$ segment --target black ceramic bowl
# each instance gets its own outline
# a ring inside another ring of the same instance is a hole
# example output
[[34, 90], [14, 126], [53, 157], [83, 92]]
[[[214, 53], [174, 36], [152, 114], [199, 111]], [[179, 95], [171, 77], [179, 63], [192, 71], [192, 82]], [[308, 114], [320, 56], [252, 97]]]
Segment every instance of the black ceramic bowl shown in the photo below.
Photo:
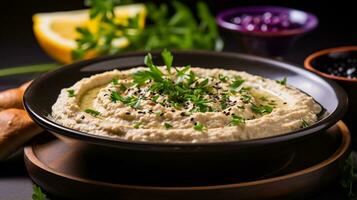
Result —
[[[288, 79], [288, 83], [311, 95], [314, 99], [322, 105], [328, 114], [324, 115], [318, 122], [307, 128], [283, 135], [260, 139], [241, 141], [202, 143], [170, 143], [136, 142], [97, 136], [70, 129], [62, 126], [53, 121], [50, 116], [52, 106], [55, 102], [61, 89], [72, 85], [84, 77], [114, 69], [125, 69], [143, 65], [145, 52], [131, 53], [99, 58], [75, 63], [45, 74], [34, 80], [24, 94], [24, 106], [32, 118], [41, 126], [63, 140], [72, 144], [74, 149], [78, 145], [86, 147], [88, 153], [97, 155], [96, 163], [103, 159], [111, 159], [116, 162], [121, 162], [136, 169], [137, 173], [142, 173], [142, 169], [152, 169], [152, 173], [161, 176], [168, 174], [175, 179], [178, 185], [182, 183], [189, 177], [191, 181], [196, 179], [198, 183], [210, 179], [216, 179], [220, 182], [226, 182], [234, 178], [234, 181], [252, 179], [272, 174], [284, 166], [294, 155], [294, 151], [297, 145], [303, 144], [310, 136], [321, 133], [336, 123], [346, 111], [347, 99], [345, 92], [333, 82], [324, 79], [312, 73], [293, 65], [273, 60], [247, 55], [231, 53], [221, 53], [201, 51], [174, 51], [174, 66], [189, 65], [209, 68], [216, 67], [239, 70], [273, 79], [282, 79], [285, 75]], [[153, 52], [154, 63], [162, 64], [159, 52]]]

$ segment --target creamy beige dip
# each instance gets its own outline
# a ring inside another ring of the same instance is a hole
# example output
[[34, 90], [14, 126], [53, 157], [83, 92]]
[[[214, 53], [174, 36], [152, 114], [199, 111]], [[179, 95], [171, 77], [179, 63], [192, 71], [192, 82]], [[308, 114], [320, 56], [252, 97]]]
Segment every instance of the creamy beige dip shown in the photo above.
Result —
[[[123, 71], [115, 70], [95, 75], [81, 80], [72, 86], [62, 90], [56, 102], [52, 108], [52, 116], [56, 122], [64, 126], [90, 134], [135, 141], [178, 142], [189, 142], [187, 143], [245, 140], [268, 137], [288, 133], [313, 124], [318, 120], [317, 116], [323, 109], [315, 102], [313, 98], [291, 86], [258, 76], [239, 71], [218, 69], [191, 68], [179, 75], [172, 68], [169, 74], [165, 67], [159, 67], [162, 73], [162, 77], [171, 81], [170, 86], [159, 84], [154, 80], [148, 79], [140, 84], [133, 82], [133, 75], [149, 69], [141, 67]], [[166, 88], [179, 84], [179, 88]], [[180, 91], [187, 86], [186, 91]]]

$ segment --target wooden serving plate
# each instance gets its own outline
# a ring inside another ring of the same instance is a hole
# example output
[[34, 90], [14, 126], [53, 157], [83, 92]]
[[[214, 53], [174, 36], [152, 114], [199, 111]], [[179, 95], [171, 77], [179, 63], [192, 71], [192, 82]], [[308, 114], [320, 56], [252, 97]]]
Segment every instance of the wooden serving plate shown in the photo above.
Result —
[[[150, 168], [146, 173], [155, 178], [148, 178], [143, 174], [138, 173], [133, 169], [126, 167], [125, 163], [114, 163], [106, 162], [92, 155], [90, 159], [80, 147], [76, 148], [71, 147], [49, 134], [37, 137], [30, 146], [25, 147], [25, 163], [29, 174], [35, 183], [42, 187], [50, 197], [73, 199], [100, 199], [104, 197], [108, 199], [120, 199], [124, 200], [149, 199], [157, 200], [164, 199], [177, 200], [188, 199], [229, 199], [279, 199], [308, 197], [326, 187], [338, 178], [340, 170], [340, 166], [349, 150], [351, 140], [349, 131], [344, 123], [341, 121], [324, 133], [315, 135], [298, 148], [290, 161], [282, 168], [271, 174], [243, 182], [234, 182], [234, 177], [224, 184], [217, 184], [216, 180], [208, 181], [198, 185], [187, 180], [187, 185], [171, 186], [175, 181], [169, 176], [160, 176], [160, 174], [150, 174]], [[172, 173], [181, 173], [173, 171]], [[245, 173], [253, 173], [248, 171]]]

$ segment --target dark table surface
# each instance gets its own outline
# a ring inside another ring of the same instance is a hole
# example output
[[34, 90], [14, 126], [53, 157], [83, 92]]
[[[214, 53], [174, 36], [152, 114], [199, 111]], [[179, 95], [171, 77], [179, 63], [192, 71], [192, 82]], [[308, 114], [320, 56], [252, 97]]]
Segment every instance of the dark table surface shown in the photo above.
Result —
[[[49, 1], [32, 0], [24, 2], [24, 6], [18, 7], [16, 1], [9, 1], [4, 5], [9, 9], [4, 9], [0, 15], [0, 19], [3, 25], [0, 31], [0, 68], [4, 68], [14, 66], [41, 63], [54, 62], [43, 52], [36, 42], [31, 29], [31, 15], [36, 12], [74, 9], [81, 8], [82, 1], [55, 0]], [[316, 13], [320, 20], [320, 26], [314, 31], [302, 37], [298, 41], [286, 54], [282, 59], [288, 62], [294, 63], [301, 66], [305, 57], [314, 51], [325, 48], [346, 45], [357, 45], [357, 33], [355, 23], [356, 18], [353, 12], [353, 1], [343, 0], [338, 2], [316, 1], [309, 3], [312, 1], [286, 1], [272, 0], [269, 4], [281, 5], [295, 7]], [[22, 152], [20, 151], [11, 159], [5, 162], [0, 163], [0, 200], [31, 199], [32, 189], [32, 183], [27, 174], [24, 165]], [[26, 81], [38, 76], [38, 74], [29, 74], [25, 75], [11, 76], [0, 79], [0, 90], [17, 86]], [[313, 199], [341, 199], [342, 197], [339, 193], [333, 190], [321, 191], [320, 195]], [[238, 47], [233, 42], [229, 42], [225, 47], [225, 51], [238, 51]], [[259, 1], [241, 1], [242, 5], [257, 3]], [[216, 9], [230, 6], [237, 3], [228, 3], [224, 6], [218, 6]], [[17, 10], [15, 14], [11, 11]], [[233, 1], [223, 0], [227, 2]]]

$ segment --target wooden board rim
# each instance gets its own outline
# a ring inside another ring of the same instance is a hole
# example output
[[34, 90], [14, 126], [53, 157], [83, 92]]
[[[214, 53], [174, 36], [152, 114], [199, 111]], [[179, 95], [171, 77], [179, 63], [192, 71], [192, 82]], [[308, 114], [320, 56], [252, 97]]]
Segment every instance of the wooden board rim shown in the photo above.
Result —
[[93, 184], [100, 185], [107, 187], [132, 189], [145, 190], [168, 191], [198, 191], [207, 190], [228, 189], [240, 187], [244, 187], [255, 186], [282, 181], [309, 174], [331, 165], [333, 163], [341, 157], [344, 156], [349, 149], [351, 141], [350, 131], [347, 127], [344, 122], [340, 121], [336, 124], [341, 132], [342, 136], [342, 140], [340, 145], [336, 151], [331, 156], [320, 163], [302, 170], [284, 175], [270, 178], [247, 182], [229, 184], [206, 186], [171, 187], [153, 186], [148, 186], [132, 185], [109, 183], [98, 181], [85, 179], [78, 177], [57, 172], [42, 163], [36, 156], [31, 145], [25, 147], [24, 152], [24, 157], [37, 167], [41, 168], [41, 169], [56, 175], [64, 178], [80, 182], [84, 182], [89, 184]]

